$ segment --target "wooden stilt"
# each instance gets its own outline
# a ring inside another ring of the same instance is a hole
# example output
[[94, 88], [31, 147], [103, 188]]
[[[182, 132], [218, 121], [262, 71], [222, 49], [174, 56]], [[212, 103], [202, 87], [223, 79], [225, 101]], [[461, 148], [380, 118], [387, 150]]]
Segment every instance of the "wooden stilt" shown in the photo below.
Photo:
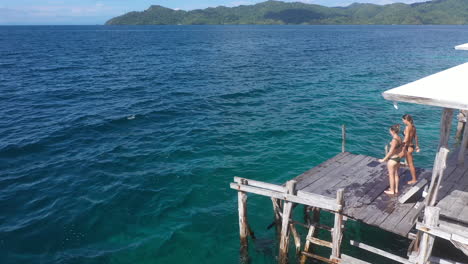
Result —
[[[335, 213], [335, 215], [334, 226], [332, 234], [332, 253], [330, 258], [333, 260], [335, 259], [336, 260], [340, 259], [341, 255], [341, 249], [340, 251], [341, 246], [342, 236], [343, 236], [342, 229], [343, 220], [342, 209]], [[344, 193], [344, 189], [339, 189], [337, 192], [337, 196], [336, 200], [339, 205], [343, 206]]]
[[465, 152], [468, 146], [468, 126], [465, 125], [465, 130], [464, 128], [463, 136], [461, 140], [461, 144], [459, 150], [457, 163], [459, 164], [457, 165], [463, 165], [464, 163], [465, 156]]
[[[429, 259], [431, 254], [434, 241], [434, 236], [427, 233], [423, 233], [421, 238], [418, 257], [417, 264], [423, 264], [427, 263], [428, 259]], [[437, 227], [439, 219], [440, 208], [434, 207], [428, 207], [425, 209], [424, 220], [424, 224], [431, 227]]]
[[442, 147], [438, 153], [437, 152], [436, 157], [432, 174], [431, 183], [428, 190], [428, 194], [426, 198], [425, 199], [425, 205], [428, 206], [432, 206], [436, 203], [438, 194], [438, 192], [443, 175], [444, 171], [445, 171], [446, 165], [447, 156], [449, 151], [444, 147]]
[[297, 257], [300, 253], [301, 249], [301, 242], [300, 237], [293, 223], [290, 223], [290, 226], [291, 232], [293, 236], [296, 249], [296, 255]]
[[247, 196], [246, 192], [238, 191], [238, 204], [239, 218], [240, 240], [240, 247], [241, 261], [243, 262], [247, 262], [248, 256], [248, 235], [249, 233], [247, 219]]
[[[283, 208], [281, 234], [279, 254], [279, 263], [287, 263], [288, 261], [289, 236], [290, 235], [289, 224], [289, 219], [291, 214], [293, 203], [285, 200]], [[292, 180], [286, 183], [286, 190], [287, 194], [295, 195], [296, 181]]]
[[311, 207], [304, 205], [303, 210], [304, 210], [303, 212], [304, 222], [308, 227], [311, 223], [310, 214], [309, 214], [312, 209]]
[[456, 135], [455, 137], [458, 142], [460, 142], [462, 138], [462, 134], [465, 126], [465, 124], [467, 121], [467, 115], [465, 110], [460, 110], [460, 111], [457, 117], [458, 121], [456, 133]]
[[346, 127], [344, 123], [342, 126], [342, 152], [345, 152], [346, 148]]
[[442, 115], [440, 131], [440, 140], [438, 150], [442, 147], [444, 147], [448, 149], [448, 143], [450, 135], [450, 131], [452, 123], [453, 111], [453, 109], [446, 108], [445, 107]]
[[274, 221], [276, 232], [278, 239], [280, 238], [281, 225], [282, 221], [281, 222], [282, 217], [281, 208], [282, 210], [281, 201], [281, 200], [275, 198], [271, 198], [273, 204], [274, 216]]

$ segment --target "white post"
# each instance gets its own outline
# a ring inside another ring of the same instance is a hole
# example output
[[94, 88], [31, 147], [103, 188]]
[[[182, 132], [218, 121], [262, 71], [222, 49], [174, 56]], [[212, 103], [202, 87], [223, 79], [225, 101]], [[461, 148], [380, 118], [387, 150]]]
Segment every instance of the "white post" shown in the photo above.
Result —
[[[289, 219], [291, 214], [293, 203], [291, 202], [285, 201], [283, 206], [282, 223], [281, 233], [280, 246], [279, 259], [279, 263], [287, 263], [288, 261], [289, 238], [290, 233], [289, 226]], [[295, 195], [296, 181], [292, 180], [286, 183], [287, 194], [291, 194]]]
[[[417, 262], [417, 264], [426, 264], [431, 255], [435, 237], [427, 233], [423, 233], [420, 243], [419, 252]], [[438, 225], [439, 219], [440, 208], [434, 207], [426, 207], [424, 215], [424, 223], [430, 227], [435, 227]]]

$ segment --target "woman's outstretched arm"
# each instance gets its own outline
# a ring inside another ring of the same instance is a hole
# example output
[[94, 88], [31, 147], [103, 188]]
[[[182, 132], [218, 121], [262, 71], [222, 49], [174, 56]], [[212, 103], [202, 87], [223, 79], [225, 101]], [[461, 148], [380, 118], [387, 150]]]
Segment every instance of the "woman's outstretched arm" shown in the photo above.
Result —
[[414, 135], [416, 147], [416, 152], [419, 152], [420, 150], [418, 137], [416, 128], [414, 128], [415, 130], [415, 135]]

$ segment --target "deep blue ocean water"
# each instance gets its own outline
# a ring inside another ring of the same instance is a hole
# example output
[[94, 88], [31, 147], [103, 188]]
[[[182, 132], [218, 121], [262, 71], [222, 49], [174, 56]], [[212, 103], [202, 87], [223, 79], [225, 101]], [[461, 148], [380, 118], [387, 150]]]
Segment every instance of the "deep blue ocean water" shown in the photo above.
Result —
[[[384, 145], [390, 140], [387, 129], [405, 113], [414, 114], [422, 151], [415, 156], [417, 166], [430, 168], [437, 143], [440, 109], [402, 103], [398, 111], [380, 96], [383, 91], [467, 61], [468, 53], [454, 50], [453, 46], [468, 42], [468, 26], [90, 26], [0, 27], [0, 263], [239, 263], [237, 194], [228, 187], [234, 175], [280, 184], [340, 152], [341, 123], [348, 127], [347, 148], [350, 152], [382, 157]], [[258, 238], [250, 247], [252, 263], [275, 263], [277, 252], [274, 231], [265, 229], [272, 221], [271, 203], [267, 198], [249, 195], [249, 219]], [[383, 248], [404, 255], [407, 240], [351, 222], [344, 238], [380, 243]], [[344, 251], [357, 256], [367, 255], [346, 245]]]

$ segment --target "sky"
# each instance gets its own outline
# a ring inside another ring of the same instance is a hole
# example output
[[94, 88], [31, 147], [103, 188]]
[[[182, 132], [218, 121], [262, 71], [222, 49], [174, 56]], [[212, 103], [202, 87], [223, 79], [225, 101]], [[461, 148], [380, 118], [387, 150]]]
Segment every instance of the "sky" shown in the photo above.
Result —
[[[110, 18], [132, 11], [142, 11], [153, 5], [159, 5], [174, 9], [189, 10], [220, 6], [220, 5], [227, 6], [249, 5], [265, 1], [265, 0], [160, 0], [0, 0], [0, 25], [89, 25], [102, 24]], [[282, 0], [286, 2], [301, 2], [317, 4], [327, 6], [346, 6], [354, 2], [362, 2], [380, 4], [387, 4], [396, 2], [411, 3], [422, 1], [423, 0]]]

